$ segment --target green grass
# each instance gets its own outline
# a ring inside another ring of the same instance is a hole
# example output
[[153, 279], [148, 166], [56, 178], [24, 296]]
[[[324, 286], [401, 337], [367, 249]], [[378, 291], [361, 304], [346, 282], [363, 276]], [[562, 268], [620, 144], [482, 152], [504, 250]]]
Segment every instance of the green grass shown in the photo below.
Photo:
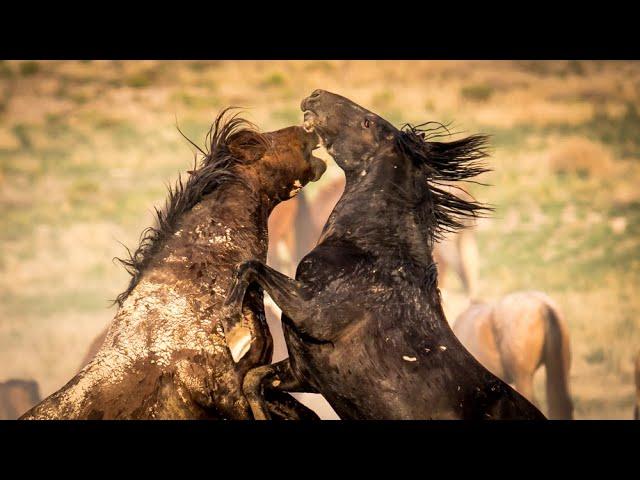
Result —
[[285, 85], [286, 83], [285, 77], [282, 73], [274, 72], [265, 77], [262, 81], [261, 84], [262, 87], [280, 87]]
[[302, 114], [299, 109], [289, 108], [274, 110], [271, 116], [275, 122], [280, 125], [285, 126], [300, 124], [302, 121]]
[[492, 86], [484, 84], [476, 84], [463, 87], [460, 92], [463, 98], [474, 101], [483, 102], [488, 100], [492, 95], [494, 90]]
[[384, 90], [375, 94], [372, 99], [372, 105], [376, 108], [387, 108], [393, 102], [394, 96], [392, 91], [388, 90]]
[[21, 148], [29, 150], [32, 146], [32, 142], [29, 133], [29, 126], [25, 124], [20, 123], [13, 126], [12, 129], [13, 132], [18, 139], [21, 145]]
[[636, 104], [629, 102], [626, 106], [625, 113], [619, 117], [610, 115], [602, 110], [597, 110], [593, 117], [582, 123], [575, 125], [561, 123], [551, 124], [540, 127], [529, 124], [520, 124], [510, 128], [498, 128], [488, 125], [477, 125], [478, 129], [492, 135], [491, 144], [497, 147], [511, 150], [521, 148], [527, 138], [533, 135], [544, 137], [551, 135], [572, 135], [583, 136], [592, 140], [599, 141], [610, 147], [618, 158], [629, 157], [640, 159], [640, 113]]
[[4, 60], [0, 60], [0, 78], [12, 78], [14, 73], [10, 65]]
[[184, 106], [196, 109], [208, 109], [213, 108], [217, 109], [223, 106], [221, 101], [216, 95], [197, 95], [186, 92], [178, 92], [172, 96], [172, 100], [179, 102]]
[[93, 287], [79, 290], [64, 290], [59, 292], [43, 294], [19, 294], [7, 295], [0, 292], [0, 301], [3, 313], [7, 315], [17, 315], [35, 317], [70, 312], [90, 312], [108, 307], [111, 299], [109, 299], [102, 288]]
[[129, 76], [125, 80], [125, 84], [130, 87], [135, 88], [142, 88], [150, 86], [153, 82], [153, 75], [149, 72], [139, 72]]
[[40, 70], [40, 64], [35, 61], [27, 61], [20, 64], [19, 70], [21, 75], [26, 77], [36, 75]]

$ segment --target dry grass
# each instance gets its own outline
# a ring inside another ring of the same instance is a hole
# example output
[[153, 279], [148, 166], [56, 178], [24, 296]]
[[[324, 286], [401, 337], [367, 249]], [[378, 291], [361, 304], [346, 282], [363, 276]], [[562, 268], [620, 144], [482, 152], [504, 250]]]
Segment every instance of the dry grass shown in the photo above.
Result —
[[[640, 346], [640, 202], [640, 141], [637, 133], [640, 126], [640, 62], [367, 61], [77, 62], [68, 61], [0, 62], [0, 381], [13, 377], [36, 378], [47, 395], [70, 379], [93, 337], [114, 314], [107, 304], [127, 284], [126, 274], [110, 260], [124, 251], [117, 241], [134, 246], [141, 230], [151, 222], [151, 205], [162, 204], [165, 183], [192, 165], [193, 153], [176, 131], [175, 122], [199, 143], [219, 108], [232, 104], [247, 107], [247, 117], [268, 131], [301, 121], [299, 100], [318, 87], [335, 91], [377, 111], [393, 122], [454, 121], [453, 130], [493, 134], [492, 172], [483, 179], [493, 187], [471, 186], [472, 194], [497, 206], [495, 217], [480, 223], [478, 233], [481, 250], [481, 294], [488, 299], [519, 289], [543, 289], [559, 302], [571, 326], [574, 359], [571, 380], [579, 418], [631, 418], [631, 357]], [[466, 306], [456, 283], [444, 299], [448, 316], [453, 317]], [[325, 178], [307, 189], [310, 199], [340, 171], [331, 163]], [[539, 397], [543, 399], [542, 375], [537, 381]]]
[[614, 160], [610, 150], [604, 147], [601, 143], [595, 142], [583, 137], [570, 137], [559, 142], [557, 146], [553, 147], [549, 155], [549, 161], [550, 167], [554, 173], [567, 174], [576, 174], [582, 176], [602, 176], [610, 174], [615, 167]]

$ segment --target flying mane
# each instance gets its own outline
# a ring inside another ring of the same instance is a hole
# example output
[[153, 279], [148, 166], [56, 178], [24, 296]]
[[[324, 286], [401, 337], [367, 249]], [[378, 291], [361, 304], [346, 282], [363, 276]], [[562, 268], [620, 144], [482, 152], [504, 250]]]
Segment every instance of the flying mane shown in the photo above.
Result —
[[[446, 190], [438, 187], [449, 186], [447, 182], [464, 181], [491, 170], [481, 161], [488, 156], [487, 149], [488, 135], [474, 135], [458, 140], [448, 142], [430, 141], [435, 138], [451, 135], [445, 126], [434, 121], [415, 126], [406, 123], [396, 136], [396, 145], [400, 153], [411, 159], [422, 174], [418, 179], [420, 196], [413, 199], [416, 210], [424, 224], [429, 226], [430, 242], [439, 241], [448, 233], [465, 228], [464, 219], [481, 217], [494, 209], [474, 200], [465, 200]], [[434, 123], [436, 127], [427, 127]], [[455, 187], [466, 193], [461, 187]]]
[[205, 196], [227, 181], [242, 181], [235, 173], [235, 166], [244, 162], [230, 151], [229, 144], [231, 138], [240, 133], [247, 133], [239, 147], [261, 145], [267, 146], [267, 139], [258, 132], [256, 126], [247, 120], [240, 118], [238, 112], [227, 115], [235, 107], [229, 107], [219, 113], [206, 135], [206, 151], [204, 151], [189, 139], [185, 137], [202, 155], [199, 165], [196, 158], [195, 170], [189, 171], [189, 176], [185, 184], [180, 174], [173, 188], [168, 186], [168, 196], [162, 210], [155, 207], [156, 224], [142, 231], [137, 249], [133, 252], [127, 248], [128, 258], [115, 258], [128, 272], [132, 277], [126, 290], [114, 300], [120, 307], [139, 282], [142, 274], [154, 255], [158, 252], [164, 241], [176, 231], [178, 222], [182, 215], [191, 209]]

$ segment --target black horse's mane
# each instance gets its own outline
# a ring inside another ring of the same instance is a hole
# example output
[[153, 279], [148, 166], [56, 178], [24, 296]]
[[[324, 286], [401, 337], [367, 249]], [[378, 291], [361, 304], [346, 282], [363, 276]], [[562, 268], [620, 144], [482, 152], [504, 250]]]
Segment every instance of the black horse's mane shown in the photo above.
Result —
[[232, 153], [229, 147], [229, 142], [232, 137], [240, 133], [247, 133], [236, 147], [252, 146], [258, 144], [267, 146], [267, 138], [258, 133], [256, 127], [250, 122], [239, 117], [239, 112], [228, 114], [235, 107], [229, 107], [219, 113], [207, 133], [205, 151], [200, 148], [180, 131], [183, 136], [201, 153], [200, 163], [196, 155], [194, 170], [189, 171], [189, 176], [185, 184], [180, 174], [173, 187], [168, 185], [168, 195], [163, 209], [155, 208], [156, 225], [146, 228], [141, 234], [138, 248], [133, 252], [125, 246], [128, 254], [127, 258], [115, 258], [128, 272], [132, 277], [126, 290], [119, 295], [114, 302], [121, 306], [138, 283], [144, 270], [149, 264], [152, 258], [159, 250], [165, 240], [175, 232], [179, 220], [183, 214], [191, 209], [206, 195], [212, 192], [220, 185], [230, 180], [240, 181], [233, 168], [236, 164], [243, 163], [243, 159]]
[[[482, 160], [487, 156], [488, 136], [476, 134], [457, 140], [446, 142], [434, 141], [432, 139], [451, 135], [446, 126], [435, 122], [429, 122], [415, 126], [406, 123], [396, 137], [396, 144], [400, 153], [410, 158], [425, 176], [419, 182], [423, 187], [417, 203], [424, 223], [429, 226], [433, 242], [442, 239], [447, 233], [456, 231], [465, 227], [464, 221], [469, 218], [479, 218], [492, 211], [491, 207], [474, 200], [466, 200], [448, 190], [449, 182], [466, 181], [490, 170]], [[454, 187], [472, 198], [462, 187]]]

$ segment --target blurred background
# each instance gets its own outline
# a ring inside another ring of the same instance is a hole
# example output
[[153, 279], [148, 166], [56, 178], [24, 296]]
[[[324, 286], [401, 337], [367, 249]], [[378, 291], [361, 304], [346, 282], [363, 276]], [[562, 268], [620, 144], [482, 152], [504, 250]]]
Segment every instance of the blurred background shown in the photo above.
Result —
[[[470, 191], [480, 200], [495, 205], [495, 214], [478, 223], [479, 274], [478, 297], [488, 301], [515, 290], [544, 290], [558, 303], [569, 325], [573, 356], [570, 381], [577, 419], [631, 418], [634, 397], [632, 357], [640, 346], [640, 132], [640, 62], [575, 61], [1, 61], [0, 66], [0, 382], [12, 378], [36, 379], [43, 398], [59, 388], [75, 374], [91, 342], [116, 313], [110, 303], [128, 284], [128, 274], [111, 259], [126, 252], [119, 242], [135, 248], [140, 232], [153, 222], [152, 209], [163, 204], [167, 185], [193, 165], [193, 148], [179, 135], [175, 124], [200, 145], [215, 115], [222, 108], [233, 104], [247, 108], [246, 116], [265, 131], [301, 123], [300, 100], [318, 87], [342, 94], [398, 125], [428, 121], [452, 122], [450, 129], [468, 134], [480, 132], [492, 134], [491, 171], [480, 179], [492, 186], [470, 185]], [[458, 280], [452, 274], [444, 298], [449, 321], [466, 307]], [[306, 188], [309, 201], [342, 172], [329, 160], [329, 170], [321, 181]], [[536, 395], [544, 406], [543, 369], [536, 376]]]

